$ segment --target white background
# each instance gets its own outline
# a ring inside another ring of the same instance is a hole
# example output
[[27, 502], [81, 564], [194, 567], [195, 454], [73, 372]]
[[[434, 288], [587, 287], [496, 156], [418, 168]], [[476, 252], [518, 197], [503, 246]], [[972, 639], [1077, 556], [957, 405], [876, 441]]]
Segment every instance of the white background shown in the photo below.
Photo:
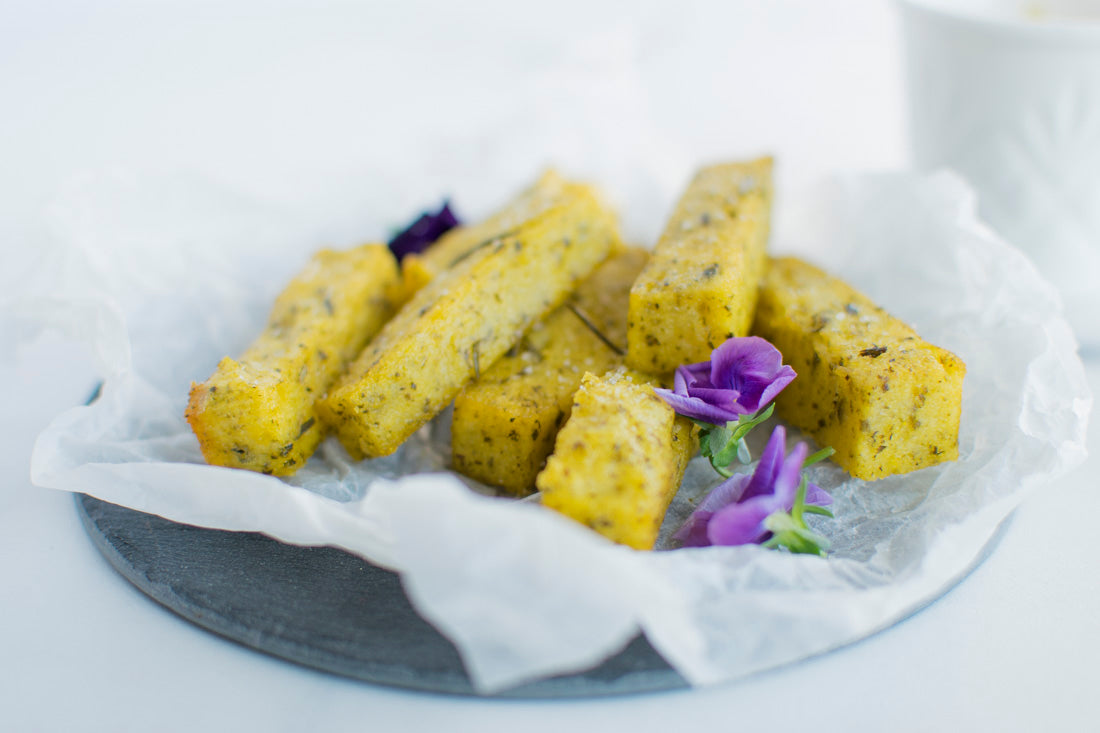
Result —
[[[524, 3], [1, 2], [0, 20], [0, 283], [33, 265], [52, 203], [73, 179], [107, 170], [186, 172], [273, 198], [316, 195], [318, 170], [345, 179], [430, 149], [506, 191], [547, 161], [579, 167], [609, 151], [601, 167], [632, 156], [673, 183], [699, 162], [769, 151], [778, 154], [781, 185], [789, 190], [835, 170], [899, 168], [906, 163], [901, 57], [894, 8], [886, 2]], [[50, 337], [0, 359], [4, 419], [0, 426], [0, 730], [304, 730], [633, 730], [807, 728], [818, 730], [1086, 730], [1097, 725], [1092, 713], [1100, 641], [1095, 525], [1100, 515], [1095, 460], [1028, 500], [1015, 514], [995, 554], [956, 589], [915, 617], [862, 643], [794, 667], [719, 688], [583, 702], [503, 702], [435, 696], [383, 689], [298, 668], [210, 636], [155, 605], [115, 574], [84, 537], [69, 496], [31, 487], [26, 473], [34, 435], [57, 413], [84, 400], [97, 378], [89, 354]], [[485, 130], [527, 128], [531, 144], [499, 152]], [[664, 212], [636, 215], [636, 235], [651, 233]], [[1092, 390], [1100, 386], [1100, 364], [1088, 365]], [[584, 63], [599, 67], [585, 88]]]

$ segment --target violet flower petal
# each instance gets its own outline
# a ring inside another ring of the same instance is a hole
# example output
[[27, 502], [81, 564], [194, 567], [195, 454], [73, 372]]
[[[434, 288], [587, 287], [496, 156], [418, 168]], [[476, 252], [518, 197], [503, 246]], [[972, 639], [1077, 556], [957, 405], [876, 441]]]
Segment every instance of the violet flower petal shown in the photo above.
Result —
[[713, 515], [711, 511], [704, 511], [700, 509], [695, 511], [681, 527], [674, 533], [673, 537], [680, 542], [682, 547], [705, 547], [711, 544], [707, 534], [707, 527]]
[[807, 490], [805, 503], [808, 505], [825, 506], [831, 505], [833, 502], [831, 495], [819, 486], [811, 482], [807, 486]]
[[781, 365], [782, 357], [780, 353], [771, 343], [760, 337], [750, 336], [731, 338], [721, 344], [712, 352], [710, 377], [714, 384], [728, 388], [736, 388], [740, 386], [731, 379], [739, 374], [746, 373], [754, 376], [763, 375], [777, 371]]
[[698, 510], [706, 511], [712, 513], [742, 499], [746, 488], [751, 478], [749, 474], [736, 474], [712, 489], [699, 505]]
[[788, 365], [782, 365], [779, 370], [763, 378], [746, 380], [742, 387], [742, 393], [741, 402], [747, 406], [756, 405], [756, 409], [765, 406], [774, 400], [777, 395], [797, 376], [793, 368]]
[[692, 379], [691, 374], [685, 366], [680, 366], [675, 370], [674, 377], [673, 392], [678, 395], [685, 396], [688, 394], [688, 381]]
[[740, 403], [745, 413], [755, 412], [772, 400], [796, 375], [792, 368], [782, 364], [782, 355], [771, 343], [759, 337], [730, 338], [714, 350], [712, 355], [710, 380], [716, 387], [737, 390], [740, 394]]
[[399, 261], [409, 254], [420, 253], [451, 229], [460, 224], [459, 220], [450, 208], [449, 201], [445, 200], [441, 208], [437, 213], [425, 212], [406, 228], [392, 237], [388, 245]]
[[785, 445], [786, 439], [785, 428], [781, 425], [777, 425], [774, 429], [746, 488], [742, 498], [747, 499], [762, 495], [774, 493], [774, 486], [785, 457]]
[[673, 408], [676, 413], [698, 421], [718, 425], [722, 425], [731, 420], [735, 420], [738, 416], [720, 408], [711, 405], [698, 398], [683, 396], [666, 389], [655, 388], [654, 392]]
[[800, 441], [786, 458], [776, 476], [774, 492], [777, 502], [785, 510], [791, 510], [801, 479], [801, 473], [803, 464], [808, 454], [808, 445]]
[[698, 364], [683, 365], [677, 368], [674, 379], [674, 390], [679, 394], [686, 396], [691, 394], [694, 389], [713, 387], [710, 381], [710, 370], [709, 363], [700, 363]]
[[748, 474], [738, 474], [728, 479], [712, 489], [686, 521], [673, 535], [684, 547], [699, 547], [711, 545], [707, 535], [707, 525], [715, 512], [738, 501], [741, 497], [749, 478]]
[[777, 509], [773, 496], [759, 496], [754, 498], [730, 505], [714, 513], [707, 525], [707, 537], [712, 545], [738, 545], [754, 543], [762, 539], [769, 532], [764, 526], [764, 520]]
[[739, 401], [740, 393], [733, 390], [724, 390], [709, 388], [695, 388], [690, 390], [690, 396], [700, 400], [730, 415], [730, 419], [735, 420], [741, 415], [747, 412]]
[[685, 376], [689, 377], [689, 382], [702, 383], [708, 385], [712, 384], [710, 379], [711, 371], [711, 364], [709, 361], [690, 364], [679, 367], [677, 371], [683, 370]]

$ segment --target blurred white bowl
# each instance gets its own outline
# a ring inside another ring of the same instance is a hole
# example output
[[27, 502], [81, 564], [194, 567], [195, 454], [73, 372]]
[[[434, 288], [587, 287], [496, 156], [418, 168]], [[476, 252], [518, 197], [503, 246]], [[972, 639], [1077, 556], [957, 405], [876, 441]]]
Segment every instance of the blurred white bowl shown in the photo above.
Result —
[[965, 176], [979, 192], [981, 215], [1008, 240], [1026, 251], [1045, 275], [1061, 290], [1069, 319], [1084, 347], [1100, 348], [1100, 2], [1093, 0], [1026, 2], [1016, 0], [901, 0], [913, 161], [922, 170], [949, 166]]

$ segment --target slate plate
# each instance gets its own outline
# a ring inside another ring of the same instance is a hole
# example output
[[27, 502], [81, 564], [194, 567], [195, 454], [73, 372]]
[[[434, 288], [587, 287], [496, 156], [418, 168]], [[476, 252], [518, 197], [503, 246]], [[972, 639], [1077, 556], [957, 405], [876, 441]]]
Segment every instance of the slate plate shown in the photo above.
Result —
[[[396, 574], [372, 565], [357, 556], [335, 548], [292, 546], [257, 533], [236, 533], [181, 524], [77, 494], [77, 510], [92, 541], [116, 570], [147, 595], [192, 623], [254, 649], [316, 669], [377, 684], [441, 693], [475, 695], [454, 645], [417, 614], [406, 597]], [[689, 687], [640, 634], [616, 655], [592, 670], [528, 683], [497, 694], [499, 698], [576, 698], [663, 691]], [[1013, 518], [1009, 514], [968, 569], [933, 598], [909, 610], [897, 623], [924, 609], [964, 579], [992, 553]]]
[[[115, 569], [147, 595], [196, 625], [255, 649], [313, 668], [374, 683], [434, 692], [473, 695], [473, 690], [454, 646], [415, 612], [404, 593], [397, 575], [336, 548], [290, 546], [259, 534], [230, 532], [184, 525], [77, 494], [77, 507], [90, 538]], [[505, 697], [534, 698], [587, 697], [685, 688], [687, 684], [640, 635], [618, 654], [590, 671], [533, 682], [501, 693]]]

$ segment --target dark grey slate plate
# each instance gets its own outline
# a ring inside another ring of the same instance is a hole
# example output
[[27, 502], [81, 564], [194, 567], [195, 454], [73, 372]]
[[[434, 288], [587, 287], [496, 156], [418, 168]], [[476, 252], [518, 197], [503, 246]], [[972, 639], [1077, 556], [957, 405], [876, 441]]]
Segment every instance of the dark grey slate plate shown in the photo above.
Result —
[[[290, 546], [259, 534], [227, 532], [180, 524], [78, 494], [77, 507], [92, 542], [124, 577], [159, 603], [197, 625], [252, 648], [316, 669], [379, 684], [452, 694], [475, 694], [454, 646], [414, 611], [403, 591], [398, 576], [339, 549]], [[686, 683], [640, 635], [618, 654], [590, 671], [533, 682], [507, 691], [500, 696], [525, 698], [586, 697], [686, 688]]]

